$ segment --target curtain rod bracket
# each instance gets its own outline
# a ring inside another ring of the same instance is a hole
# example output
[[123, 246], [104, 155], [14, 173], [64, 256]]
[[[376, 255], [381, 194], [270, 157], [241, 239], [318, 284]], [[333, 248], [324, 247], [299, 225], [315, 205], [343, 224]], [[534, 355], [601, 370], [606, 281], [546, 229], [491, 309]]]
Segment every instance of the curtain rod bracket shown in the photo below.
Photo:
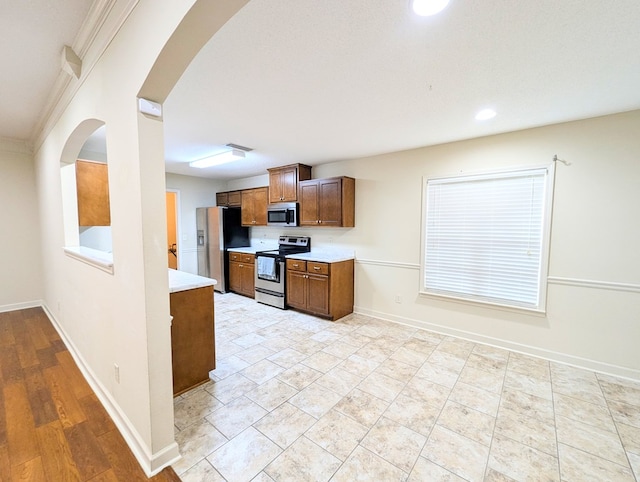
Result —
[[554, 155], [553, 160], [555, 162], [560, 162], [566, 165], [566, 166], [570, 166], [571, 164], [572, 163], [562, 159], [559, 159], [557, 155]]

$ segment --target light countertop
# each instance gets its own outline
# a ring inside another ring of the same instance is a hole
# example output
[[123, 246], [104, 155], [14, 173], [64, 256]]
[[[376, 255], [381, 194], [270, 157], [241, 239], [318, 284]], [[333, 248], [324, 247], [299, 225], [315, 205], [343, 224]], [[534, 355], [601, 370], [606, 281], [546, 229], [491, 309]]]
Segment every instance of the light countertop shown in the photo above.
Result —
[[350, 250], [324, 248], [317, 249], [313, 249], [308, 253], [304, 253], [288, 255], [287, 258], [309, 261], [313, 261], [330, 263], [334, 263], [354, 259], [356, 254]]
[[170, 293], [178, 292], [209, 286], [213, 286], [217, 284], [217, 280], [196, 275], [182, 271], [178, 271], [173, 269], [168, 269]]
[[[336, 248], [312, 248], [311, 252], [288, 255], [287, 258], [330, 263], [340, 262], [346, 260], [355, 259], [355, 251]], [[277, 245], [273, 246], [269, 245], [261, 245], [257, 246], [253, 246], [236, 248], [228, 248], [229, 251], [251, 254], [255, 254], [257, 252], [278, 249]]]
[[258, 251], [263, 251], [271, 249], [270, 247], [260, 246], [247, 246], [249, 247], [228, 248], [228, 251], [233, 252], [245, 253], [250, 254], [254, 254]]

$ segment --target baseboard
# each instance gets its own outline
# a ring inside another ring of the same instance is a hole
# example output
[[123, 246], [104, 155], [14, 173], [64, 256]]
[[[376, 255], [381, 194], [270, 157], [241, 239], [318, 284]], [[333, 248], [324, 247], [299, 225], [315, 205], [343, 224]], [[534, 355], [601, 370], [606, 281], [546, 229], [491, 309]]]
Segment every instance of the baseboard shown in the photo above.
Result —
[[85, 378], [112, 419], [143, 470], [148, 477], [152, 477], [166, 467], [174, 463], [180, 459], [179, 447], [175, 441], [157, 452], [151, 453], [132, 423], [109, 392], [95, 375], [46, 304], [41, 303], [36, 306], [41, 306], [61, 338]]
[[31, 301], [12, 304], [6, 305], [0, 305], [0, 313], [5, 312], [14, 311], [24, 309], [39, 307], [43, 306], [42, 300], [34, 300], [36, 301]]
[[640, 370], [624, 367], [544, 349], [528, 345], [517, 343], [502, 339], [490, 337], [474, 333], [401, 316], [355, 306], [353, 312], [396, 323], [429, 330], [440, 334], [453, 336], [467, 340], [532, 356], [605, 374], [629, 379], [635, 381], [640, 381]]

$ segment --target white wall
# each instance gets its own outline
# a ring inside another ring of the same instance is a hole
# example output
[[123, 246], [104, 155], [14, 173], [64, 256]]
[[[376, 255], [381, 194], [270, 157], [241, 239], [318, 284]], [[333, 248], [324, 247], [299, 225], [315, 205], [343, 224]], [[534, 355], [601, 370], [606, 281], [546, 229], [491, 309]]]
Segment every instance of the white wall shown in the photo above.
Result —
[[42, 287], [42, 275], [40, 249], [40, 234], [37, 195], [33, 160], [31, 152], [24, 143], [0, 139], [0, 197], [3, 207], [0, 211], [0, 246], [2, 250], [2, 267], [0, 271], [0, 311], [7, 311], [24, 307], [38, 305], [43, 296]]
[[[298, 234], [311, 236], [313, 247], [333, 246], [354, 249], [356, 253], [356, 311], [400, 322], [423, 327], [611, 373], [640, 379], [640, 249], [640, 135], [640, 111], [626, 113], [367, 158], [326, 164], [312, 168], [314, 178], [344, 175], [356, 178], [356, 226], [352, 228], [292, 229]], [[420, 274], [421, 194], [423, 177], [492, 170], [516, 166], [548, 165], [556, 154], [572, 165], [557, 164], [549, 273], [547, 315], [541, 316], [418, 295]], [[282, 228], [252, 228], [252, 243], [276, 239]], [[261, 181], [268, 182], [265, 178], [234, 181], [232, 188], [243, 188]], [[400, 304], [394, 302], [397, 295], [403, 300]]]
[[175, 174], [166, 173], [166, 189], [179, 191], [179, 261], [178, 270], [197, 274], [196, 216], [195, 208], [216, 206], [216, 192], [226, 191], [226, 183], [222, 181]]

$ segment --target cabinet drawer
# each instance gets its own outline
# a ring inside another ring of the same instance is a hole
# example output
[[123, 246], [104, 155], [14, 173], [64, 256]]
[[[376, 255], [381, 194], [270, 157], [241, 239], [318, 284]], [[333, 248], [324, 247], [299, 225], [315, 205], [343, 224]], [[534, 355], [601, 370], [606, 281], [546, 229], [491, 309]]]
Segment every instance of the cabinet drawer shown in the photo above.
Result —
[[255, 255], [251, 254], [241, 253], [241, 261], [248, 264], [254, 264], [255, 260]]
[[287, 259], [286, 262], [286, 267], [288, 270], [301, 271], [306, 271], [307, 269], [307, 263], [308, 262], [299, 260], [293, 259]]
[[252, 254], [236, 252], [230, 251], [229, 254], [229, 260], [232, 261], [245, 263], [250, 264], [254, 264], [255, 260], [255, 255]]
[[308, 262], [307, 263], [307, 272], [312, 273], [328, 275], [329, 273], [329, 265], [326, 263], [316, 262], [310, 261]]

